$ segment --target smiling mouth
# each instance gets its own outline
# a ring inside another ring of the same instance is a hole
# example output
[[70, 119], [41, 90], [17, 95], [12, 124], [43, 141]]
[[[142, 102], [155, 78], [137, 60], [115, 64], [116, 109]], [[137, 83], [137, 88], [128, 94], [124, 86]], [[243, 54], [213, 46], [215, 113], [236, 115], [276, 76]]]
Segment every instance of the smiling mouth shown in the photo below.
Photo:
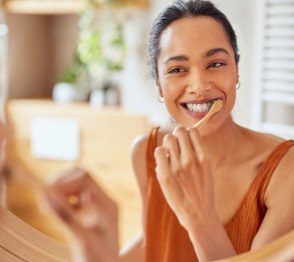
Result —
[[181, 103], [182, 106], [187, 110], [193, 112], [207, 113], [211, 108], [213, 104], [217, 99], [212, 100], [207, 102], [193, 102]]

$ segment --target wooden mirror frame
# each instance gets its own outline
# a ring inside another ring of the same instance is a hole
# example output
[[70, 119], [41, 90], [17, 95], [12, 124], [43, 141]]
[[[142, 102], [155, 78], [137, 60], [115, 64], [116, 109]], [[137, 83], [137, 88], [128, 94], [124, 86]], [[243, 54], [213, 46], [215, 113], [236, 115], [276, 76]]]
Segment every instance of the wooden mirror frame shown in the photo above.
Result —
[[288, 233], [258, 249], [251, 251], [226, 259], [218, 260], [214, 262], [217, 262], [255, 262], [257, 261], [262, 262], [273, 262], [278, 261], [289, 262], [294, 261], [294, 229]]
[[[0, 205], [0, 254], [2, 258], [8, 258], [4, 261], [16, 261], [29, 260], [38, 258], [42, 261], [70, 261], [70, 254], [67, 246], [52, 239], [33, 228], [21, 220], [6, 209]], [[219, 262], [239, 262], [244, 261], [248, 262], [259, 261], [294, 261], [294, 229], [292, 231], [272, 242], [256, 250], [244, 253], [227, 259], [217, 260]]]

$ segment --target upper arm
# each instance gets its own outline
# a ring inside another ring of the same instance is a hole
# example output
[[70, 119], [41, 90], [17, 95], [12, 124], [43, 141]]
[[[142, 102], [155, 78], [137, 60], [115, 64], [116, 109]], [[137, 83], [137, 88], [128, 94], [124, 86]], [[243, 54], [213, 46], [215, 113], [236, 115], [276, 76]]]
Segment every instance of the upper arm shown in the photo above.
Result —
[[294, 148], [291, 148], [286, 154], [281, 161], [273, 174], [265, 194], [265, 202], [268, 209], [267, 210], [265, 217], [257, 234], [254, 239], [252, 245], [252, 249], [255, 249], [265, 244], [270, 242], [288, 232], [294, 229], [294, 207], [293, 203], [294, 195], [294, 166], [293, 162], [294, 156]]
[[[146, 154], [148, 135], [143, 135], [138, 137], [134, 141], [132, 145], [132, 162], [134, 171], [140, 190], [142, 202], [143, 210], [143, 221], [145, 221], [145, 211], [147, 192], [147, 175]], [[120, 253], [120, 262], [133, 262], [144, 261], [144, 231], [142, 228], [142, 234], [141, 234], [123, 248]]]
[[133, 168], [140, 190], [142, 200], [143, 212], [143, 219], [145, 222], [145, 210], [146, 206], [147, 188], [147, 171], [146, 154], [148, 137], [145, 133], [145, 135], [140, 136], [135, 139], [132, 146], [132, 160]]

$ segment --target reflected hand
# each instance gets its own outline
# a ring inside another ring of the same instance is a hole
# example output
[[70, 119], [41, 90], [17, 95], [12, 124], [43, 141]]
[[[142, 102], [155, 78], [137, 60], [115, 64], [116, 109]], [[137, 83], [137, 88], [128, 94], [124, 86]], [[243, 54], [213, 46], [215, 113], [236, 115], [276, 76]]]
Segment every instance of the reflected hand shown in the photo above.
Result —
[[71, 244], [73, 261], [99, 261], [103, 262], [106, 261], [113, 262], [118, 261], [118, 229], [117, 225], [118, 219], [118, 212], [116, 203], [112, 201], [94, 181], [87, 172], [79, 168], [75, 168], [65, 172], [61, 177], [54, 181], [49, 183], [45, 189], [48, 205], [69, 229], [73, 237]]

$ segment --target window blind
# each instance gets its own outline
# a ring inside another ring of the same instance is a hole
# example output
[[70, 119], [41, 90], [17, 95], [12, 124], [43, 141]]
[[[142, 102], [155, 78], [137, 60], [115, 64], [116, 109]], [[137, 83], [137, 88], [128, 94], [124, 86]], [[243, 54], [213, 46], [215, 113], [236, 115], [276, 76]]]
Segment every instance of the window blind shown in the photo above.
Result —
[[[278, 122], [266, 120], [265, 111], [266, 103], [275, 102], [289, 107], [288, 111], [294, 110], [294, 0], [261, 0], [263, 3], [263, 10], [262, 14], [257, 9], [257, 15], [264, 15], [263, 16], [263, 28], [261, 34], [261, 39], [260, 44], [262, 45], [261, 52], [260, 66], [259, 97], [260, 106], [256, 108], [261, 111], [257, 113], [258, 117], [258, 129], [264, 131], [281, 135], [291, 138], [294, 138], [294, 127], [291, 121], [281, 124]], [[294, 111], [293, 113], [293, 121], [294, 119]]]

